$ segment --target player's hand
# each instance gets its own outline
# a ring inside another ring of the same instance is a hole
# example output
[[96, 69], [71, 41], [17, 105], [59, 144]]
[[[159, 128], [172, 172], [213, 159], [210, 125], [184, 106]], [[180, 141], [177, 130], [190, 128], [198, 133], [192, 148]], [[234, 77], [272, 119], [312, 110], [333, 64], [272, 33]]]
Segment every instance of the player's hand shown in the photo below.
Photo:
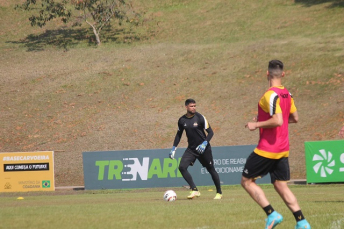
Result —
[[208, 143], [209, 142], [205, 141], [203, 143], [196, 148], [196, 151], [201, 154], [203, 153]]
[[173, 161], [175, 153], [175, 152], [177, 148], [174, 146], [173, 145], [171, 152], [169, 154], [169, 159], [170, 157]]
[[257, 129], [257, 122], [248, 122], [245, 126], [245, 128], [247, 128], [251, 131], [252, 131]]

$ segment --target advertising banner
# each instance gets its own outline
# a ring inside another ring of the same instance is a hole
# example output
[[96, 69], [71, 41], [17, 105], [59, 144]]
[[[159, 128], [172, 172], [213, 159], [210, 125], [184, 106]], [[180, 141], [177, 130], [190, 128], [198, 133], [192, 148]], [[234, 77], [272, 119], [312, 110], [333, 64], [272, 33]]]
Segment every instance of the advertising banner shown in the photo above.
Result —
[[55, 191], [54, 176], [54, 154], [51, 150], [46, 152], [22, 152], [4, 153], [0, 153], [0, 192], [17, 192], [40, 191]]
[[325, 141], [305, 142], [306, 164], [307, 179], [307, 183], [319, 183], [340, 182], [344, 182], [344, 140], [337, 140], [333, 141]]
[[[183, 178], [178, 169], [180, 160], [186, 148], [178, 148], [174, 160], [167, 157], [171, 149], [138, 150], [118, 151], [83, 152], [83, 162], [85, 189], [118, 189], [139, 188], [162, 187], [179, 187], [187, 185], [186, 181]], [[212, 147], [215, 168], [219, 175], [222, 185], [236, 184], [240, 184], [242, 171], [246, 162], [246, 159], [256, 146], [254, 145], [246, 145], [244, 146], [234, 146]], [[194, 182], [198, 186], [205, 186], [214, 185], [210, 175], [206, 169], [201, 166], [200, 162], [196, 161], [194, 165], [190, 166], [188, 170], [193, 177]], [[257, 183], [270, 183], [270, 175], [257, 180]]]

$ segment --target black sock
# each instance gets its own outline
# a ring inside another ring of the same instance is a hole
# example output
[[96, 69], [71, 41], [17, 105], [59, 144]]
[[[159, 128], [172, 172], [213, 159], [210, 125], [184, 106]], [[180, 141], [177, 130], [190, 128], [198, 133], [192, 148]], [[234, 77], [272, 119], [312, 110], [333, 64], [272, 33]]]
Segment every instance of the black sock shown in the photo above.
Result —
[[295, 219], [297, 222], [302, 220], [305, 219], [303, 215], [301, 210], [294, 212], [293, 214], [295, 218]]
[[270, 205], [267, 206], [263, 208], [263, 209], [267, 215], [270, 215], [274, 210], [272, 206]]
[[191, 190], [193, 191], [198, 191], [197, 187], [196, 187]]

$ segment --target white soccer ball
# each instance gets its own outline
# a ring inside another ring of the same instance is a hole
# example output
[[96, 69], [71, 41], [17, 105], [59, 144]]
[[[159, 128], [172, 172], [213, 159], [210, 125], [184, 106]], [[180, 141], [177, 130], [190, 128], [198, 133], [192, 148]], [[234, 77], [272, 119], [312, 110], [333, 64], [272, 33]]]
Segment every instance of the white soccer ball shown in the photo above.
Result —
[[176, 200], [177, 198], [177, 197], [176, 193], [172, 190], [167, 190], [164, 194], [163, 198], [164, 198], [165, 201], [171, 202]]

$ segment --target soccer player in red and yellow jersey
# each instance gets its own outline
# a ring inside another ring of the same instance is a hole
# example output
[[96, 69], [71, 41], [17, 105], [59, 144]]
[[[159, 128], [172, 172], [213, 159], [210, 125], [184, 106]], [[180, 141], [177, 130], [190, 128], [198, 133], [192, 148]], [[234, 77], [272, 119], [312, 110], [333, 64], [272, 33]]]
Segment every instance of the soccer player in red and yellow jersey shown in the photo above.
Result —
[[292, 97], [288, 90], [281, 84], [285, 74], [283, 70], [283, 63], [278, 60], [271, 60], [268, 65], [267, 78], [269, 82], [269, 88], [261, 98], [258, 104], [258, 114], [257, 119], [253, 122], [248, 122], [245, 127], [252, 131], [259, 129], [260, 138], [257, 146], [247, 159], [242, 175], [241, 183], [243, 187], [249, 194], [263, 209], [267, 215], [266, 224], [265, 228], [269, 229], [273, 228], [283, 221], [283, 216], [274, 210], [267, 199], [263, 191], [255, 182], [255, 180], [269, 173], [271, 178], [271, 182], [276, 190], [293, 214], [297, 223], [295, 227], [297, 229], [305, 228], [310, 229], [310, 225], [304, 217], [302, 213], [296, 198], [287, 185], [287, 181], [290, 180], [290, 172], [288, 159], [289, 153], [288, 123], [298, 123], [298, 114]]
[[344, 124], [343, 122], [343, 126], [339, 132], [338, 136], [339, 134], [339, 136], [344, 138]]

